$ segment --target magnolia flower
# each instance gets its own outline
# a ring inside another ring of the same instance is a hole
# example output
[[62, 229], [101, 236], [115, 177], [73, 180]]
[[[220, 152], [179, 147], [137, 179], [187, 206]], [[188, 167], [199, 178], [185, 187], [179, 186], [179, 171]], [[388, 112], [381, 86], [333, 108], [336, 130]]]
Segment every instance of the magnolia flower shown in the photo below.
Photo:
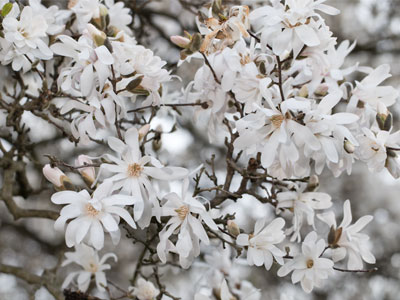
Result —
[[118, 96], [113, 91], [105, 90], [102, 94], [95, 92], [85, 99], [85, 103], [82, 101], [70, 99], [63, 104], [60, 113], [63, 114], [71, 114], [73, 119], [70, 125], [71, 132], [74, 137], [80, 141], [78, 142], [84, 145], [91, 143], [91, 138], [95, 138], [99, 128], [109, 128], [114, 125], [116, 116], [120, 119], [124, 118], [126, 112], [122, 102]]
[[[5, 64], [12, 62], [12, 68], [16, 71], [23, 69], [24, 72], [28, 71], [35, 59], [48, 60], [52, 58], [53, 54], [47, 45], [48, 41], [46, 40], [47, 36], [46, 31], [48, 27], [46, 20], [41, 14], [35, 14], [30, 6], [25, 6], [22, 11], [19, 17], [19, 21], [13, 14], [8, 14], [2, 22], [4, 38], [0, 38], [0, 42], [2, 50], [2, 63]], [[40, 65], [38, 69], [42, 69]]]
[[146, 155], [142, 157], [139, 145], [139, 136], [137, 128], [133, 127], [125, 132], [125, 143], [114, 137], [108, 138], [108, 146], [116, 152], [119, 156], [105, 155], [113, 164], [103, 163], [100, 168], [116, 174], [106, 179], [107, 182], [111, 182], [113, 190], [121, 190], [121, 192], [134, 196], [137, 200], [139, 204], [134, 207], [134, 216], [136, 221], [142, 220], [140, 226], [148, 226], [152, 214], [150, 204], [158, 207], [158, 201], [156, 198], [156, 193], [150, 180], [152, 178], [162, 180], [175, 180], [187, 176], [188, 172], [186, 169], [178, 167], [164, 167], [158, 160], [153, 157]]
[[111, 74], [109, 66], [114, 63], [114, 58], [107, 47], [104, 44], [105, 38], [105, 34], [97, 29], [89, 23], [84, 33], [77, 41], [70, 37], [65, 35], [56, 36], [61, 42], [55, 43], [50, 47], [55, 54], [62, 56], [71, 58], [69, 66], [64, 67], [61, 71], [58, 80], [58, 84], [61, 89], [67, 92], [71, 92], [76, 93], [81, 92], [82, 96], [89, 96], [94, 90], [97, 84], [102, 89], [107, 79]]
[[292, 191], [282, 192], [277, 194], [277, 199], [278, 203], [276, 207], [278, 214], [281, 209], [288, 209], [293, 212], [292, 227], [287, 230], [288, 234], [294, 233], [292, 235], [291, 241], [295, 240], [300, 241], [301, 239], [300, 231], [302, 227], [303, 223], [304, 216], [305, 216], [308, 224], [314, 226], [314, 220], [315, 214], [314, 210], [328, 209], [332, 205], [331, 201], [331, 197], [326, 193], [314, 192], [307, 192], [303, 193], [302, 190], [297, 191]]
[[369, 215], [361, 217], [357, 222], [351, 225], [352, 217], [350, 201], [346, 200], [343, 207], [343, 219], [339, 226], [337, 225], [334, 213], [330, 211], [330, 212], [319, 214], [318, 217], [320, 219], [331, 227], [331, 233], [332, 237], [329, 242], [332, 248], [332, 258], [334, 262], [342, 260], [347, 256], [348, 256], [347, 268], [351, 270], [357, 270], [362, 269], [363, 265], [362, 260], [371, 264], [375, 263], [375, 258], [368, 248], [368, 242], [369, 238], [367, 235], [360, 232], [366, 225], [372, 221], [373, 217]]
[[386, 166], [385, 163], [387, 159], [387, 148], [391, 148], [398, 149], [400, 145], [400, 130], [392, 134], [391, 135], [390, 131], [380, 130], [375, 134], [374, 132], [367, 128], [362, 128], [363, 135], [358, 136], [360, 146], [358, 150], [359, 155], [360, 159], [366, 162], [370, 171], [376, 172], [380, 172]]
[[369, 104], [373, 109], [377, 110], [378, 102], [383, 102], [386, 106], [390, 106], [394, 104], [399, 95], [399, 93], [396, 89], [391, 86], [377, 86], [392, 75], [388, 71], [390, 71], [390, 66], [386, 64], [380, 66], [373, 70], [369, 70], [369, 74], [360, 82], [357, 82], [357, 86], [352, 92], [352, 96], [349, 103], [349, 109], [354, 109], [359, 101]]
[[60, 216], [56, 221], [54, 225], [56, 230], [63, 230], [67, 221], [73, 219], [67, 225], [65, 235], [66, 245], [70, 247], [80, 244], [86, 238], [97, 249], [103, 248], [104, 244], [104, 231], [109, 232], [112, 238], [114, 244], [118, 243], [120, 237], [120, 233], [118, 225], [120, 218], [124, 219], [132, 228], [137, 228], [131, 216], [122, 206], [135, 204], [141, 205], [136, 199], [130, 196], [118, 194], [112, 195], [112, 182], [104, 182], [97, 187], [92, 196], [85, 190], [79, 192], [69, 191], [64, 191], [53, 194], [50, 200], [56, 204], [68, 204], [60, 210]]
[[270, 108], [260, 107], [258, 109], [259, 113], [254, 115], [252, 114], [246, 116], [237, 122], [239, 137], [234, 141], [234, 146], [241, 150], [247, 150], [251, 144], [257, 143], [257, 147], [251, 149], [256, 152], [261, 152], [261, 162], [264, 167], [269, 168], [277, 158], [283, 166], [292, 167], [294, 163], [298, 160], [300, 155], [297, 148], [305, 145], [314, 151], [319, 150], [321, 146], [318, 140], [307, 126], [300, 124], [292, 117], [292, 113], [298, 111], [307, 112], [310, 108], [310, 103], [292, 98], [282, 102], [280, 106], [280, 110], [275, 107], [271, 100], [266, 99]]
[[[218, 292], [218, 299], [223, 300], [233, 300], [237, 299], [230, 293], [228, 285], [225, 279], [223, 279]], [[194, 297], [194, 300], [211, 300], [211, 298], [201, 293], [197, 293]]]
[[117, 262], [117, 256], [113, 253], [106, 253], [100, 260], [98, 253], [93, 248], [88, 246], [84, 244], [80, 244], [75, 246], [75, 252], [65, 252], [66, 260], [63, 261], [62, 266], [65, 266], [74, 263], [79, 265], [84, 269], [79, 271], [75, 271], [68, 274], [64, 281], [62, 285], [62, 289], [67, 288], [76, 277], [77, 279], [78, 288], [83, 292], [86, 292], [90, 284], [91, 279], [94, 275], [97, 289], [102, 292], [104, 292], [107, 285], [106, 277], [104, 271], [109, 269], [112, 267], [108, 264], [104, 263], [108, 260], [106, 259], [112, 258]]
[[[157, 252], [159, 257], [162, 262], [166, 263], [166, 252], [172, 251], [178, 253], [182, 267], [186, 268], [189, 267], [191, 256], [196, 256], [200, 253], [199, 244], [199, 239], [208, 246], [209, 242], [209, 238], [202, 224], [202, 220], [212, 230], [218, 230], [217, 226], [206, 210], [203, 204], [200, 203], [198, 199], [192, 197], [191, 193], [188, 191], [189, 185], [188, 179], [184, 179], [182, 186], [182, 191], [180, 196], [175, 193], [169, 193], [164, 198], [166, 202], [161, 208], [161, 216], [166, 216], [170, 217], [167, 223], [159, 234], [160, 241], [157, 247]], [[178, 239], [175, 246], [169, 240], [170, 236], [178, 231]]]
[[271, 93], [268, 89], [269, 84], [272, 82], [271, 78], [261, 75], [254, 62], [250, 62], [244, 66], [240, 74], [239, 78], [235, 79], [234, 86], [232, 90], [235, 94], [238, 101], [245, 104], [245, 109], [243, 110], [247, 113], [255, 110], [256, 108], [253, 104], [261, 105], [261, 101], [263, 97], [266, 98], [271, 99], [272, 97]]
[[76, 18], [76, 26], [79, 32], [82, 32], [86, 26], [91, 20], [101, 25], [101, 17], [105, 18], [107, 16], [109, 19], [108, 24], [110, 28], [114, 28], [119, 31], [122, 30], [129, 34], [133, 33], [132, 32], [128, 25], [132, 22], [132, 17], [128, 8], [124, 7], [124, 3], [119, 1], [115, 3], [115, 0], [107, 0], [103, 1], [95, 0], [70, 0], [68, 6], [75, 14]]
[[[131, 42], [118, 42], [116, 41], [112, 43], [116, 60], [114, 66], [115, 72], [124, 78], [117, 83], [118, 90], [125, 91], [120, 94], [122, 95], [132, 97], [132, 95], [136, 97], [137, 94], [147, 95], [146, 100], [141, 103], [142, 106], [151, 105], [158, 105], [162, 104], [161, 101], [160, 89], [163, 84], [171, 80], [171, 76], [167, 70], [163, 68], [166, 63], [160, 57], [155, 55], [151, 50]], [[135, 83], [133, 87], [129, 87], [132, 82]]]
[[293, 283], [294, 284], [300, 281], [302, 287], [305, 292], [309, 293], [313, 290], [314, 286], [318, 287], [322, 287], [322, 281], [327, 278], [333, 271], [333, 261], [329, 259], [321, 257], [325, 248], [325, 243], [323, 239], [317, 240], [317, 233], [313, 231], [307, 235], [302, 244], [302, 253], [296, 256], [291, 260], [284, 264], [277, 272], [278, 276], [283, 277], [293, 271], [291, 278]]
[[64, 30], [66, 21], [71, 16], [71, 12], [67, 10], [60, 10], [58, 6], [54, 5], [47, 7], [42, 4], [40, 0], [29, 0], [29, 5], [32, 9], [34, 15], [42, 15], [45, 19], [47, 24], [47, 28], [46, 33], [49, 35], [55, 35], [60, 34]]
[[154, 300], [159, 295], [160, 291], [156, 288], [152, 282], [144, 280], [143, 278], [139, 278], [135, 287], [131, 288], [130, 287], [131, 293], [132, 295], [137, 297], [138, 300]]
[[[249, 29], [250, 25], [248, 18], [249, 12], [249, 6], [233, 6], [230, 10], [228, 18], [222, 22], [216, 18], [209, 12], [210, 16], [205, 20], [203, 24], [198, 23], [198, 26], [200, 33], [205, 35], [205, 37], [200, 48], [200, 52], [210, 53], [216, 50], [222, 50], [226, 47], [232, 45], [242, 37], [249, 37], [249, 33], [246, 31]], [[218, 42], [214, 41], [218, 38]]]
[[321, 1], [307, 0], [303, 1], [291, 0], [286, 0], [283, 5], [280, 1], [274, 1], [272, 6], [267, 5], [254, 10], [250, 15], [250, 20], [256, 28], [260, 28], [261, 33], [261, 42], [262, 46], [269, 45], [273, 50], [276, 55], [281, 55], [285, 50], [289, 52], [293, 50], [295, 58], [304, 45], [311, 47], [319, 45], [320, 41], [317, 33], [323, 19], [319, 18], [317, 22], [313, 17], [320, 17], [316, 10], [332, 15], [338, 14], [339, 10], [321, 3], [326, 1]]
[[277, 218], [266, 226], [265, 225], [265, 219], [260, 219], [256, 222], [254, 232], [253, 234], [239, 234], [237, 238], [237, 244], [239, 245], [248, 247], [247, 256], [248, 265], [253, 265], [260, 266], [264, 264], [267, 271], [271, 268], [274, 258], [279, 264], [283, 264], [283, 257], [285, 253], [274, 245], [279, 244], [285, 239], [285, 235], [282, 229], [286, 222], [281, 218]]

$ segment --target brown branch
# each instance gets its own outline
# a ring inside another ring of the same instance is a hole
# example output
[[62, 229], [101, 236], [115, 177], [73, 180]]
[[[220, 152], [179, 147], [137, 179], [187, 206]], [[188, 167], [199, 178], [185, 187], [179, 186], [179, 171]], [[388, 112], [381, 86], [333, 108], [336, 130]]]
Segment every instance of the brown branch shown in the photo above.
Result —
[[3, 273], [13, 275], [25, 281], [30, 284], [33, 284], [43, 286], [58, 300], [65, 300], [60, 290], [60, 287], [54, 283], [54, 278], [50, 278], [49, 274], [44, 273], [43, 277], [29, 272], [24, 268], [17, 267], [4, 264], [0, 264], [0, 273]]

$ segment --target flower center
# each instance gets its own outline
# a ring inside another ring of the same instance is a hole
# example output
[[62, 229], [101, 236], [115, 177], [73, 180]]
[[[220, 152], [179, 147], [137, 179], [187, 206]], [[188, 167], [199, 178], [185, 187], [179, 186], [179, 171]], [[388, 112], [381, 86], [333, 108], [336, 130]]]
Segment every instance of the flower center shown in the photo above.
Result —
[[279, 128], [284, 120], [284, 116], [282, 115], [273, 115], [270, 119], [272, 123], [275, 126], [273, 127]]
[[98, 267], [95, 263], [91, 262], [90, 261], [88, 271], [94, 273], [96, 273], [98, 271]]
[[86, 210], [87, 215], [94, 217], [98, 215], [101, 212], [92, 206], [92, 205], [88, 203], [85, 208]]
[[373, 143], [371, 147], [372, 150], [376, 152], [378, 152], [380, 148], [378, 144], [377, 143]]
[[307, 267], [308, 269], [309, 267], [309, 269], [313, 267], [314, 263], [315, 262], [311, 259], [308, 259], [306, 263]]
[[136, 163], [135, 163], [128, 165], [128, 173], [130, 177], [139, 177], [142, 171], [143, 171], [143, 167], [140, 165]]
[[177, 213], [179, 218], [183, 221], [186, 217], [189, 212], [189, 207], [185, 205], [182, 206], [175, 210]]

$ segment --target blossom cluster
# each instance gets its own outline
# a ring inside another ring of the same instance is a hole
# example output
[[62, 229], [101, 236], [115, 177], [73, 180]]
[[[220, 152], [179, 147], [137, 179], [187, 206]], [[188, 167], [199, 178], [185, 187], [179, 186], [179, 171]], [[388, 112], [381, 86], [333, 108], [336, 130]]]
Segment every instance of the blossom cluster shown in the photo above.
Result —
[[[399, 94], [393, 87], [381, 83], [390, 76], [388, 64], [372, 69], [357, 65], [346, 67], [345, 60], [355, 45], [346, 40], [338, 45], [322, 14], [335, 15], [340, 11], [317, 0], [272, 0], [263, 5], [226, 7], [216, 0], [197, 17], [198, 33], [171, 37], [171, 41], [182, 48], [180, 65], [196, 60], [201, 62], [192, 82], [180, 93], [181, 105], [194, 106], [194, 120], [204, 115], [208, 120], [209, 141], [218, 143], [225, 139], [231, 157], [226, 159], [229, 176], [243, 177], [238, 192], [230, 190], [230, 180], [221, 185], [202, 166], [192, 172], [185, 167], [168, 165], [146, 144], [159, 138], [151, 123], [153, 116], [140, 111], [164, 105], [166, 86], [173, 78], [164, 61], [150, 50], [138, 44], [131, 29], [132, 11], [121, 2], [110, 0], [70, 0], [66, 10], [43, 6], [39, 0], [31, 0], [25, 7], [2, 0], [2, 33], [0, 39], [0, 61], [25, 78], [31, 76], [40, 90], [54, 94], [50, 101], [57, 109], [62, 122], [58, 127], [68, 126], [71, 141], [80, 146], [100, 144], [97, 156], [78, 155], [74, 166], [54, 160], [43, 168], [43, 175], [56, 187], [51, 202], [62, 207], [53, 227], [64, 234], [66, 247], [75, 247], [75, 252], [67, 252], [63, 266], [74, 264], [81, 268], [66, 275], [63, 288], [74, 285], [83, 292], [88, 291], [94, 278], [96, 290], [105, 293], [108, 282], [104, 272], [112, 267], [106, 261], [111, 258], [117, 261], [116, 254], [110, 253], [100, 257], [98, 252], [109, 246], [108, 237], [115, 246], [125, 237], [144, 231], [157, 230], [149, 244], [154, 264], [174, 263], [187, 270], [196, 260], [204, 260], [212, 276], [205, 278], [193, 299], [235, 299], [261, 299], [261, 294], [252, 284], [233, 272], [233, 265], [243, 261], [250, 266], [265, 267], [267, 271], [278, 265], [277, 276], [284, 277], [290, 273], [293, 284], [299, 283], [306, 293], [320, 286], [344, 262], [348, 271], [361, 271], [365, 263], [374, 264], [376, 259], [369, 249], [369, 237], [361, 230], [372, 221], [372, 216], [363, 216], [353, 224], [350, 201], [344, 201], [342, 222], [338, 225], [332, 207], [332, 196], [318, 190], [318, 176], [327, 167], [336, 178], [344, 172], [351, 174], [353, 164], [358, 160], [366, 163], [371, 172], [379, 172], [386, 168], [397, 179], [400, 175], [400, 131], [394, 131], [389, 107], [394, 104]], [[223, 211], [231, 202], [223, 200], [240, 198], [245, 194], [255, 196], [263, 205], [273, 207], [274, 216], [249, 221], [255, 230], [248, 230]], [[126, 294], [141, 300], [159, 299], [165, 289], [156, 276], [154, 284], [149, 278], [137, 278]], [[200, 188], [200, 177], [206, 172], [215, 185], [210, 188]], [[81, 176], [81, 184], [72, 180], [61, 169], [66, 166]], [[351, 76], [356, 73], [366, 74], [361, 81], [351, 82]], [[330, 232], [325, 240], [322, 228]], [[180, 186], [180, 193], [171, 186]], [[206, 192], [216, 192], [212, 198]], [[242, 164], [248, 167], [237, 171]]]

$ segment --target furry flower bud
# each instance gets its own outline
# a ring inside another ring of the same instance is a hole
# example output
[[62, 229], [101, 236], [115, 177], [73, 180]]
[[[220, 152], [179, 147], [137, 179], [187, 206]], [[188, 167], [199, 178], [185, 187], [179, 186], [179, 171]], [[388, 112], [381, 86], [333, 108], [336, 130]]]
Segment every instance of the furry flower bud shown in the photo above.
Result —
[[[83, 167], [78, 169], [78, 170], [85, 182], [88, 186], [91, 186], [95, 180], [96, 175], [95, 174], [95, 168], [93, 167]], [[84, 155], [79, 155], [77, 159], [75, 161], [75, 166], [77, 166], [90, 165], [94, 163], [92, 161], [88, 156]]]
[[46, 178], [49, 181], [59, 190], [64, 190], [66, 189], [65, 184], [71, 184], [70, 180], [60, 169], [56, 167], [52, 168], [50, 164], [46, 164], [43, 168], [42, 173], [43, 171], [43, 174]]

